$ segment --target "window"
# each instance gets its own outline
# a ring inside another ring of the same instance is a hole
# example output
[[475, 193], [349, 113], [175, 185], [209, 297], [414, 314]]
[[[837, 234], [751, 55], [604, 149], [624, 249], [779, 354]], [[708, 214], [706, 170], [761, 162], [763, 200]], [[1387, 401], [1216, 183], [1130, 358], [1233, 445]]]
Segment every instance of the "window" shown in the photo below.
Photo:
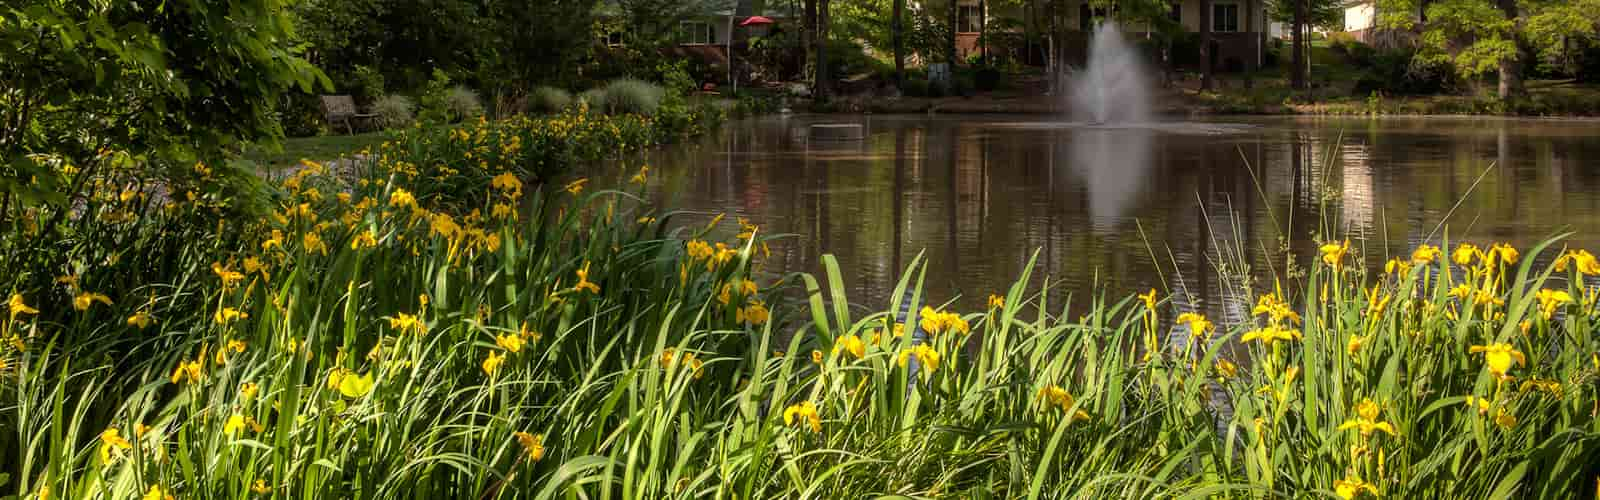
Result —
[[1239, 8], [1237, 4], [1214, 4], [1213, 7], [1212, 28], [1214, 32], [1235, 32], [1239, 31]]
[[965, 33], [974, 33], [982, 31], [983, 20], [978, 6], [972, 5], [958, 6], [958, 21], [957, 19], [958, 32]]
[[618, 30], [607, 32], [605, 39], [606, 45], [614, 47], [623, 45], [624, 41], [624, 37], [622, 31]]
[[683, 21], [680, 25], [680, 41], [684, 44], [712, 44], [717, 42], [714, 26], [709, 23], [700, 21]]

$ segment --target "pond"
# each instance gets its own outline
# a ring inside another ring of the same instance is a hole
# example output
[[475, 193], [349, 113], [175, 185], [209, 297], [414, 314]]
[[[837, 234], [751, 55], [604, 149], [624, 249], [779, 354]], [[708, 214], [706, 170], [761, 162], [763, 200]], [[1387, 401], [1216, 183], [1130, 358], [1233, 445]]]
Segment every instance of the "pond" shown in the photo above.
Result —
[[[884, 308], [901, 271], [921, 253], [928, 261], [927, 291], [935, 302], [956, 298], [964, 310], [982, 309], [989, 293], [1003, 294], [1037, 250], [1036, 287], [1048, 275], [1052, 311], [1069, 299], [1077, 312], [1098, 294], [1114, 299], [1153, 288], [1173, 297], [1180, 310], [1199, 309], [1224, 322], [1245, 316], [1240, 289], [1270, 290], [1273, 276], [1284, 275], [1287, 251], [1301, 267], [1312, 261], [1322, 240], [1348, 237], [1367, 268], [1379, 271], [1388, 256], [1406, 255], [1421, 242], [1508, 242], [1524, 250], [1556, 233], [1573, 232], [1568, 244], [1600, 250], [1600, 122], [1485, 118], [1369, 118], [1235, 117], [1123, 127], [1100, 127], [1054, 121], [1045, 116], [792, 116], [734, 122], [704, 141], [651, 153], [651, 196], [663, 206], [693, 211], [696, 223], [722, 213], [751, 220], [766, 232], [798, 235], [772, 247], [772, 262], [786, 270], [818, 273], [824, 253], [837, 256], [853, 303]], [[808, 141], [809, 124], [855, 122], [865, 126], [867, 140], [850, 142]]]

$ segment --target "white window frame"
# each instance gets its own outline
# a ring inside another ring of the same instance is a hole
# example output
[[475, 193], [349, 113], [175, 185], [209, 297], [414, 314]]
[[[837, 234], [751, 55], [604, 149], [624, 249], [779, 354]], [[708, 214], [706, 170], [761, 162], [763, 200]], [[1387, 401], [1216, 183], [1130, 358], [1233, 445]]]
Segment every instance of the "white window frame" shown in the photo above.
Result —
[[957, 28], [966, 28], [968, 23], [980, 29], [971, 31], [965, 30], [958, 30], [957, 33], [979, 33], [983, 27], [982, 11], [977, 4], [967, 5], [962, 4], [958, 6], [958, 21], [961, 21]]
[[606, 33], [603, 40], [606, 46], [611, 47], [619, 47], [624, 46], [624, 34], [622, 30], [618, 29]]
[[[1240, 27], [1242, 23], [1240, 19], [1240, 12], [1241, 8], [1239, 4], [1231, 2], [1219, 2], [1211, 4], [1213, 11], [1211, 14], [1212, 32], [1219, 33], [1230, 33], [1241, 32]], [[1226, 29], [1225, 18], [1222, 14], [1226, 7], [1233, 9], [1232, 29]]]
[[715, 32], [715, 27], [709, 22], [697, 20], [685, 20], [680, 22], [680, 29], [686, 39], [680, 43], [686, 45], [713, 45], [717, 44]]

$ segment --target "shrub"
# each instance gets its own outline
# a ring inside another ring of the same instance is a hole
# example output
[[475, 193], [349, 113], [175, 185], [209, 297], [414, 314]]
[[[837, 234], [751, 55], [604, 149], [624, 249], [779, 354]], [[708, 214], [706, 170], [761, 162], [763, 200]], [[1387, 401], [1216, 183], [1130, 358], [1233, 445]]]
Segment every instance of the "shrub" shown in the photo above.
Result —
[[581, 103], [593, 110], [603, 111], [603, 109], [606, 104], [607, 95], [605, 89], [596, 87], [585, 91], [578, 95], [575, 100], [575, 104]]
[[364, 103], [373, 102], [385, 94], [385, 78], [381, 72], [369, 66], [356, 65], [350, 75], [350, 81], [342, 90], [349, 93], [357, 100]]
[[450, 110], [447, 98], [452, 89], [450, 77], [442, 70], [434, 69], [430, 80], [425, 87], [420, 99], [418, 119], [425, 123], [446, 123], [450, 121]]
[[372, 106], [372, 112], [378, 115], [375, 120], [382, 128], [398, 128], [407, 126], [415, 120], [414, 112], [415, 106], [411, 99], [398, 95], [389, 95], [378, 99]]
[[561, 89], [547, 86], [540, 86], [532, 90], [528, 103], [529, 109], [534, 112], [549, 113], [555, 113], [566, 109], [574, 103], [574, 98], [571, 93]]
[[460, 85], [451, 88], [445, 93], [444, 102], [447, 114], [452, 121], [460, 121], [482, 116], [485, 111], [477, 92]]
[[659, 109], [665, 92], [660, 86], [631, 77], [624, 77], [612, 81], [606, 85], [605, 90], [604, 108], [607, 113], [629, 113], [645, 115], [653, 114]]
[[901, 90], [905, 96], [912, 97], [928, 97], [930, 90], [929, 82], [925, 79], [915, 79], [909, 78], [902, 83]]

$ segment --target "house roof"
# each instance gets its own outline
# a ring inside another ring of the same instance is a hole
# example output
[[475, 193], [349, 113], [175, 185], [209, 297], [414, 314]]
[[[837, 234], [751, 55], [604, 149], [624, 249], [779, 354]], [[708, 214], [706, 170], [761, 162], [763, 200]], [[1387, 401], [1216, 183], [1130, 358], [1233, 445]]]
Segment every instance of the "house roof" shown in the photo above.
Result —
[[[601, 0], [594, 9], [594, 14], [599, 17], [622, 17], [625, 12], [617, 0]], [[753, 7], [749, 16], [761, 16], [776, 19], [784, 19], [792, 17], [787, 9], [778, 8], [766, 5]], [[737, 1], [744, 0], [729, 0], [727, 8], [708, 8], [695, 15], [702, 17], [727, 17], [735, 15]], [[766, 3], [759, 0], [752, 0], [756, 3]]]

